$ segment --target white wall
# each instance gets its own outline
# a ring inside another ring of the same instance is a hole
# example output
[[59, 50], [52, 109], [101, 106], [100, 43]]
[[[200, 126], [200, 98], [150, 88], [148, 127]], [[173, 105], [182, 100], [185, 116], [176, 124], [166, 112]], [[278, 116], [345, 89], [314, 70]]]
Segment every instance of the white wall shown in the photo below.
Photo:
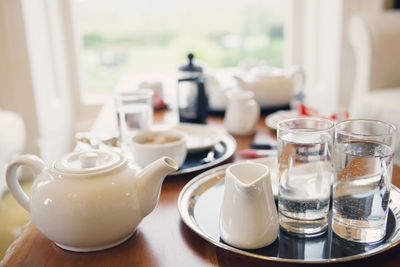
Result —
[[102, 105], [84, 103], [81, 94], [82, 83], [79, 57], [80, 43], [74, 30], [74, 18], [72, 1], [56, 0], [0, 0], [0, 108], [11, 110], [15, 111], [23, 117], [27, 130], [27, 152], [41, 155], [44, 160], [50, 161], [71, 150], [74, 145], [74, 132], [79, 131], [89, 130]]
[[63, 28], [58, 0], [39, 0], [35, 1], [25, 0], [0, 0], [0, 107], [15, 111], [23, 117], [27, 130], [27, 152], [38, 154], [46, 161], [51, 161], [58, 157], [62, 154], [71, 150], [74, 127], [73, 123], [74, 111], [71, 99], [71, 88], [65, 50], [65, 37], [59, 29]]
[[39, 131], [36, 106], [35, 105], [33, 87], [30, 70], [28, 52], [26, 44], [25, 31], [21, 3], [20, 1], [16, 1], [0, 0], [0, 108], [10, 110], [16, 112], [23, 118], [28, 137], [26, 145], [26, 152], [39, 154], [39, 147], [37, 142], [39, 137]]
[[0, 0], [0, 108], [15, 111], [23, 117], [27, 130], [27, 152], [38, 154], [46, 161], [51, 161], [74, 148], [74, 132], [89, 130], [102, 105], [96, 104], [87, 104], [82, 101], [81, 91], [82, 83], [79, 56], [80, 44], [74, 29], [74, 16], [71, 1], [57, 0]]
[[73, 109], [71, 101], [71, 89], [66, 65], [65, 38], [60, 29], [61, 17], [56, 0], [42, 0], [38, 1], [22, 0], [22, 8], [24, 16], [24, 23], [26, 31], [27, 43], [31, 72], [39, 125], [39, 143], [41, 155], [44, 160], [51, 161], [57, 158], [61, 155], [71, 150], [71, 138], [74, 129], [72, 123], [73, 113]]

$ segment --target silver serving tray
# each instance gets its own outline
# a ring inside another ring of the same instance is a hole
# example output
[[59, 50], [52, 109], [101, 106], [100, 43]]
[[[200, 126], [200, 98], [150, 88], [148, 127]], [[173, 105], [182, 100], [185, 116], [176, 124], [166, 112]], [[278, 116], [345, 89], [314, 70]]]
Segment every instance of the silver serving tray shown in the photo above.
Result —
[[269, 261], [299, 263], [321, 263], [342, 262], [356, 260], [381, 253], [397, 245], [400, 241], [400, 190], [393, 185], [391, 190], [390, 209], [387, 226], [387, 233], [384, 241], [378, 244], [372, 245], [355, 243], [343, 240], [335, 236], [330, 228], [324, 235], [318, 237], [308, 238], [302, 238], [294, 237], [280, 231], [277, 241], [270, 245], [264, 248], [255, 250], [244, 250], [233, 247], [223, 242], [220, 238], [218, 224], [219, 226], [219, 212], [222, 201], [224, 185], [225, 169], [233, 163], [229, 163], [212, 169], [197, 176], [188, 183], [181, 191], [178, 200], [178, 208], [182, 219], [185, 224], [197, 234], [204, 239], [217, 246], [230, 251], [247, 256]]

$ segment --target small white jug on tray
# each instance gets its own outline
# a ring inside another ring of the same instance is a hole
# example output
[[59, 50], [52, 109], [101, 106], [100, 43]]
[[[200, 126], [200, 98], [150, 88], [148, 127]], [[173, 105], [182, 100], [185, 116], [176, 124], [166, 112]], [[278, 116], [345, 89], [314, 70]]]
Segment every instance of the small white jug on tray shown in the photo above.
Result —
[[274, 242], [277, 237], [279, 229], [278, 217], [271, 185], [269, 168], [264, 165], [257, 163], [244, 162], [232, 165], [226, 170], [224, 198], [221, 208], [219, 225], [221, 237], [228, 244], [238, 248], [249, 249], [257, 249], [268, 245]]

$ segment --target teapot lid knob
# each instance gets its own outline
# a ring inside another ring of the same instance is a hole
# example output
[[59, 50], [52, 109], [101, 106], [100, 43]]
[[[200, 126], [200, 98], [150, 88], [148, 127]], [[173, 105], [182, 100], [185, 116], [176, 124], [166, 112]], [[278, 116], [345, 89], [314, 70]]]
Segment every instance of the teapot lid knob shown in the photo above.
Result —
[[95, 174], [98, 176], [102, 172], [106, 172], [126, 165], [127, 160], [128, 159], [121, 154], [114, 151], [103, 150], [95, 149], [91, 149], [93, 150], [78, 151], [67, 154], [54, 162], [52, 166], [55, 171], [66, 174], [67, 175], [71, 174], [88, 175]]
[[86, 152], [88, 153], [83, 153], [80, 155], [79, 156], [79, 160], [81, 164], [82, 168], [91, 168], [96, 167], [97, 164], [98, 154], [93, 152]]

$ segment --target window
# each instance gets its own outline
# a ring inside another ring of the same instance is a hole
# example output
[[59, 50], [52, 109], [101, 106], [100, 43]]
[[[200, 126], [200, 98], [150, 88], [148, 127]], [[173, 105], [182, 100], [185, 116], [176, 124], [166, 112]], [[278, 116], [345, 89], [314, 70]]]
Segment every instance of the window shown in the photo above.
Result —
[[110, 93], [122, 75], [127, 72], [166, 71], [175, 71], [180, 64], [185, 61], [186, 53], [191, 52], [207, 66], [215, 68], [234, 67], [240, 64], [264, 61], [273, 66], [281, 67], [283, 63], [283, 32], [284, 8], [282, 2], [278, 0], [202, 0], [171, 0], [167, 1], [155, 0], [141, 1], [119, 0], [74, 0], [74, 10], [76, 17], [78, 36], [82, 41], [81, 61], [83, 65], [84, 89], [88, 95], [105, 95]]

